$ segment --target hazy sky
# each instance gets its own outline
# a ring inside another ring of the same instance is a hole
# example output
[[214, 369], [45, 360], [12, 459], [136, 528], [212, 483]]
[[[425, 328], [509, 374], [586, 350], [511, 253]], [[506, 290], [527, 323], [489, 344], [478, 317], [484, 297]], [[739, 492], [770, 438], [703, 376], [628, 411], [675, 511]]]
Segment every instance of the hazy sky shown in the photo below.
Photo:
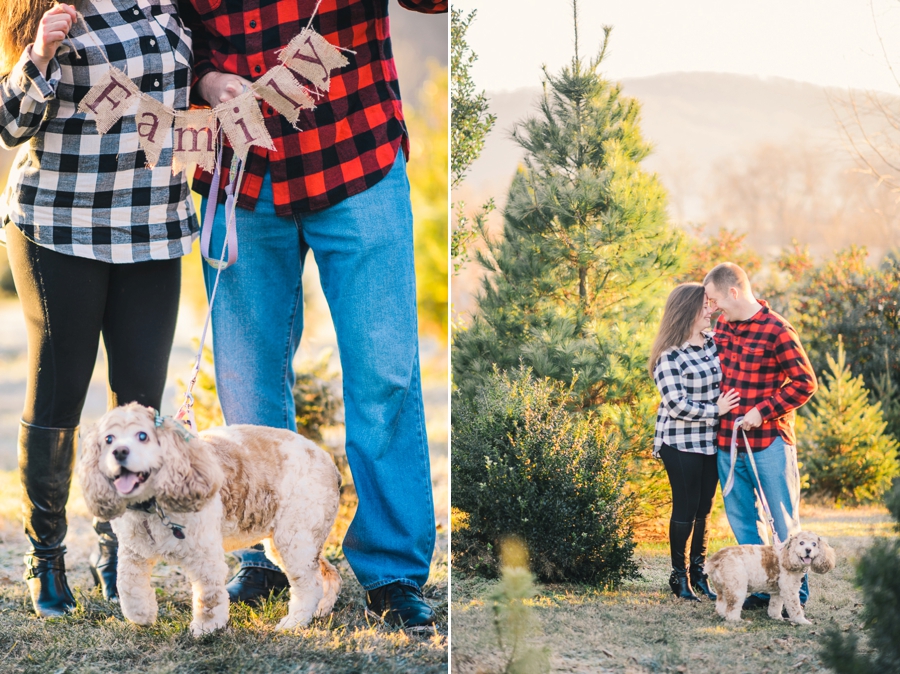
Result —
[[[619, 79], [679, 71], [707, 71], [778, 77], [843, 88], [873, 89], [900, 94], [888, 62], [900, 79], [900, 0], [709, 0], [579, 0], [579, 50], [583, 56], [596, 53], [605, 23], [614, 27], [609, 52], [602, 71], [610, 78]], [[554, 71], [571, 59], [574, 45], [571, 0], [453, 0], [453, 5], [467, 12], [477, 8], [477, 16], [468, 33], [468, 43], [480, 57], [472, 72], [478, 87], [490, 90], [509, 90], [539, 84], [542, 63]], [[885, 59], [878, 32], [890, 59]]]

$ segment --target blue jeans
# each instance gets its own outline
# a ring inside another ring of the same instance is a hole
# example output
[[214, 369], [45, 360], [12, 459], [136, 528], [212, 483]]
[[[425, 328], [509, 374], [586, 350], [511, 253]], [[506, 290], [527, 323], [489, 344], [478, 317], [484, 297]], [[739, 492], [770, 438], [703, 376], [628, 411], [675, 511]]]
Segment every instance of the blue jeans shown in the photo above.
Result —
[[[790, 534], [800, 531], [799, 516], [800, 480], [795, 447], [786, 444], [783, 439], [778, 438], [765, 450], [755, 452], [753, 456], [759, 473], [759, 478], [774, 521], [775, 529], [781, 542], [786, 542]], [[738, 543], [758, 545], [764, 544], [769, 532], [769, 524], [756, 493], [758, 489], [756, 478], [746, 453], [737, 453], [733, 490], [723, 498], [727, 517]], [[718, 468], [720, 481], [723, 491], [730, 471], [730, 452], [719, 450], [718, 455]], [[801, 603], [806, 603], [809, 595], [807, 579], [805, 575], [800, 591]]]
[[[275, 214], [271, 181], [267, 172], [255, 211], [236, 211], [239, 259], [221, 273], [212, 318], [217, 387], [226, 423], [268, 425], [296, 430], [292, 361], [303, 331], [303, 295], [301, 279], [307, 252], [312, 249], [335, 327], [343, 375], [347, 456], [360, 502], [343, 544], [343, 551], [363, 588], [370, 590], [395, 581], [422, 587], [427, 580], [435, 541], [435, 523], [419, 364], [412, 220], [409, 186], [402, 151], [388, 175], [374, 186], [322, 211], [285, 218]], [[210, 255], [219, 258], [225, 229], [224, 207], [216, 211]], [[241, 559], [246, 566], [271, 566], [259, 552], [257, 563], [245, 552]], [[204, 264], [207, 292], [211, 292], [217, 271]]]

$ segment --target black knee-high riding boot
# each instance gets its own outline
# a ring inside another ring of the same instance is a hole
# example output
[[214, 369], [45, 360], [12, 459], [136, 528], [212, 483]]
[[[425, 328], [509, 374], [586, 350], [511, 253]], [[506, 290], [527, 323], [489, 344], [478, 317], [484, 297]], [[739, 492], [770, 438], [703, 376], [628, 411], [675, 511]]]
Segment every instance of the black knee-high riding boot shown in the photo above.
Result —
[[41, 617], [57, 617], [70, 612], [77, 606], [74, 597], [67, 584], [64, 559], [65, 549], [63, 542], [67, 531], [66, 508], [74, 466], [77, 429], [43, 428], [22, 422], [19, 429], [18, 462], [23, 492], [23, 515], [25, 531], [30, 540], [32, 547], [25, 557], [26, 568], [25, 579], [29, 587], [35, 612]]
[[678, 522], [670, 520], [669, 538], [673, 570], [669, 580], [670, 588], [676, 596], [682, 599], [693, 601], [699, 601], [698, 597], [692, 591], [686, 565], [687, 546], [694, 524], [693, 522]]
[[702, 571], [706, 560], [709, 534], [709, 515], [703, 519], [695, 519], [691, 544], [689, 578], [693, 588], [700, 591], [710, 599], [714, 600], [718, 597], [712, 590], [708, 581], [708, 576]]
[[104, 597], [108, 601], [118, 602], [117, 581], [117, 559], [118, 543], [117, 538], [109, 522], [105, 522], [94, 518], [93, 527], [99, 538], [99, 546], [89, 557], [89, 567], [95, 582], [99, 586]]

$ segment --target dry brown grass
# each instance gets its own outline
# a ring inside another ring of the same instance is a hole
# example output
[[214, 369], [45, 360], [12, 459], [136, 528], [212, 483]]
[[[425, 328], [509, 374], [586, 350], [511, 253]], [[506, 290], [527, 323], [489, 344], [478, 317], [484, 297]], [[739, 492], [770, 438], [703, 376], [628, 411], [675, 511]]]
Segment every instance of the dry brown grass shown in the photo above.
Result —
[[[670, 567], [667, 542], [650, 540], [639, 544], [636, 554], [642, 577], [614, 591], [601, 591], [587, 586], [569, 585], [540, 586], [538, 596], [531, 602], [544, 630], [540, 643], [550, 647], [553, 672], [623, 672], [629, 674], [665, 672], [689, 674], [759, 674], [827, 672], [818, 660], [819, 642], [826, 626], [835, 623], [847, 632], [861, 630], [859, 595], [853, 584], [854, 562], [875, 536], [894, 535], [887, 511], [879, 508], [836, 509], [820, 506], [802, 508], [803, 527], [826, 536], [838, 555], [838, 565], [831, 574], [810, 577], [812, 596], [805, 612], [814, 625], [801, 627], [769, 619], [763, 611], [745, 612], [741, 625], [727, 625], [715, 615], [712, 601], [690, 604], [676, 600], [666, 587]], [[492, 673], [500, 666], [490, 609], [485, 602], [496, 582], [452, 576], [452, 673], [459, 674]], [[734, 543], [723, 515], [714, 522], [711, 552]]]

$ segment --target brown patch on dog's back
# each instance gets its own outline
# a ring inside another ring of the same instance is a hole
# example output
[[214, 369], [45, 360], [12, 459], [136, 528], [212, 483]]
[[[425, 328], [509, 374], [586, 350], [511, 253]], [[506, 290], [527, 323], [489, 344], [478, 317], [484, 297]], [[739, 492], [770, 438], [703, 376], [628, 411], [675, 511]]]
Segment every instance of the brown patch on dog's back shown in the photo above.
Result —
[[779, 577], [781, 570], [781, 566], [775, 548], [770, 546], [761, 547], [761, 565], [766, 574], [767, 583], [771, 586], [777, 586]]
[[243, 429], [237, 438], [241, 443], [212, 434], [204, 438], [214, 447], [226, 478], [220, 491], [226, 518], [237, 523], [239, 530], [244, 531], [269, 527], [279, 506], [278, 496], [272, 484], [273, 478], [283, 473], [284, 456], [278, 449], [281, 439], [271, 437], [272, 429], [254, 429]]

